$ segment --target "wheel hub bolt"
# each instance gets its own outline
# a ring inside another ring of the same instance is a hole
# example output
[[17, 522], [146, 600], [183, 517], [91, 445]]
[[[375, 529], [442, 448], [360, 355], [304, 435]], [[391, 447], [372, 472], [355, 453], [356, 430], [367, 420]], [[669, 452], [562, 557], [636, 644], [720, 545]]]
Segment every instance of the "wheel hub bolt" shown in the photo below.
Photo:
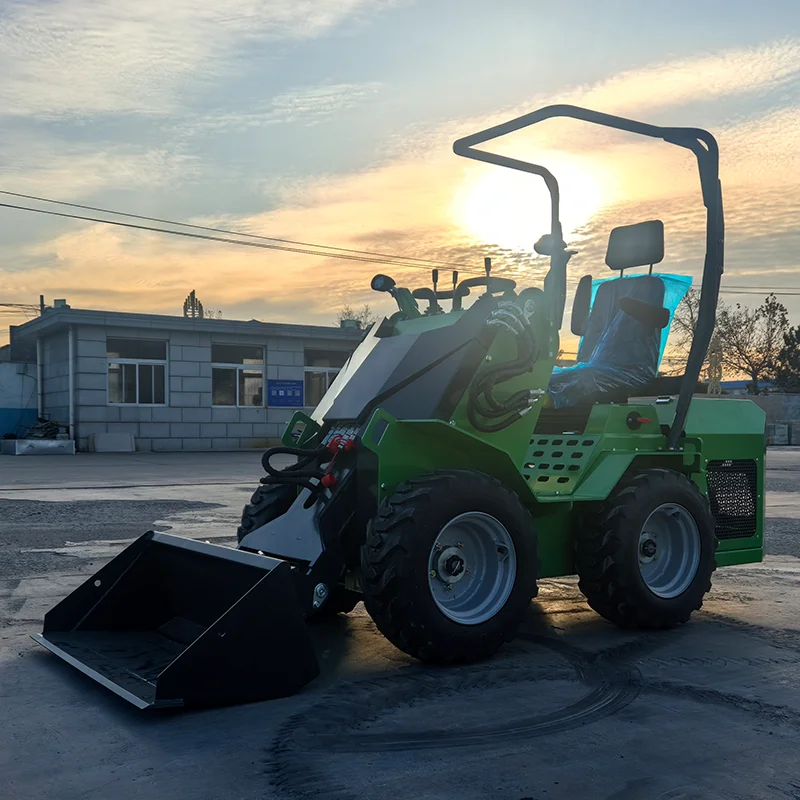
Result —
[[431, 570], [429, 574], [431, 578], [435, 578], [437, 575], [436, 571], [435, 570]]
[[647, 558], [651, 558], [655, 556], [657, 547], [655, 542], [651, 539], [647, 539], [642, 543], [641, 548], [642, 555]]

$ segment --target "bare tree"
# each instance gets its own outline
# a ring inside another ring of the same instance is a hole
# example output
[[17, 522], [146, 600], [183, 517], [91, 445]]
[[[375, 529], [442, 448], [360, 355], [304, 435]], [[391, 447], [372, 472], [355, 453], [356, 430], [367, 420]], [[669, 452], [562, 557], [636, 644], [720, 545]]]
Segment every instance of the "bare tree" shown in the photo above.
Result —
[[[738, 304], [732, 307], [720, 301], [717, 309], [716, 330], [703, 367], [710, 381], [718, 383], [720, 379], [719, 370], [721, 365], [729, 374], [747, 374], [751, 380], [751, 390], [758, 394], [758, 384], [775, 376], [781, 350], [784, 346], [784, 335], [789, 329], [787, 309], [771, 293], [759, 307], [751, 308]], [[700, 292], [692, 288], [682, 300], [675, 312], [671, 330], [675, 366], [669, 374], [676, 374], [684, 370], [699, 313]], [[714, 356], [713, 363], [708, 362], [710, 354]]]
[[724, 308], [718, 316], [718, 331], [722, 347], [722, 364], [735, 373], [748, 375], [751, 380], [751, 391], [759, 393], [759, 382], [771, 379], [775, 376], [784, 342], [784, 335], [789, 329], [787, 309], [777, 299], [774, 294], [770, 294], [761, 305], [753, 309], [737, 303], [735, 307]]
[[[670, 331], [670, 355], [663, 360], [669, 364], [661, 370], [667, 375], [680, 375], [684, 373], [690, 350], [699, 313], [700, 292], [695, 289], [690, 289], [679, 304], [674, 313]], [[707, 373], [709, 366], [707, 353], [703, 366], [703, 371]], [[720, 303], [718, 307], [717, 318], [725, 309], [724, 303]]]
[[356, 311], [348, 304], [343, 307], [336, 318], [336, 324], [340, 326], [345, 321], [358, 321], [360, 329], [364, 330], [373, 325], [377, 318], [366, 303], [360, 311]]

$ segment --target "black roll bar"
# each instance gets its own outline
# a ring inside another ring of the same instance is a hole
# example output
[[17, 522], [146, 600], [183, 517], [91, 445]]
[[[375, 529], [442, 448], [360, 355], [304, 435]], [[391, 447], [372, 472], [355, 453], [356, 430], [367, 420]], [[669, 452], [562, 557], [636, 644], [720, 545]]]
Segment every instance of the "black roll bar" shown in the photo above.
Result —
[[[544, 180], [551, 196], [551, 233], [555, 248], [551, 257], [551, 271], [556, 268], [565, 293], [565, 273], [568, 256], [565, 248], [559, 214], [559, 188], [555, 177], [542, 166], [478, 149], [475, 146], [552, 118], [566, 117], [659, 139], [692, 151], [697, 159], [703, 200], [707, 210], [706, 233], [706, 249], [697, 322], [677, 403], [675, 416], [667, 440], [668, 449], [677, 449], [691, 401], [714, 330], [721, 276], [724, 269], [724, 220], [721, 187], [719, 179], [719, 150], [715, 138], [708, 132], [700, 128], [663, 127], [640, 122], [571, 105], [551, 105], [457, 140], [452, 147], [457, 155], [541, 176]], [[563, 303], [557, 320], [560, 328]]]

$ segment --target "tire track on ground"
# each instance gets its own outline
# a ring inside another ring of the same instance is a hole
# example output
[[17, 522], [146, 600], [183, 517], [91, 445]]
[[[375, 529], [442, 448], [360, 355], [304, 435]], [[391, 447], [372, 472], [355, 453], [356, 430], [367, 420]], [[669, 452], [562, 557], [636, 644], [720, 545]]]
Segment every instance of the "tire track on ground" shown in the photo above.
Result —
[[741, 619], [717, 612], [708, 611], [704, 609], [701, 613], [712, 620], [724, 626], [742, 631], [766, 640], [775, 647], [800, 653], [800, 630], [793, 628], [783, 628], [749, 622]]
[[[419, 669], [408, 675], [396, 675], [340, 685], [309, 707], [287, 720], [274, 738], [268, 762], [273, 785], [294, 797], [329, 797], [338, 800], [349, 800], [354, 796], [344, 787], [331, 784], [315, 761], [314, 755], [336, 752], [381, 752], [490, 745], [533, 738], [586, 725], [617, 712], [634, 701], [641, 691], [641, 677], [635, 665], [628, 664], [621, 653], [616, 660], [609, 660], [606, 651], [592, 654], [555, 638], [521, 633], [517, 638], [552, 651], [565, 660], [564, 668], [500, 665], [495, 662], [446, 672]], [[412, 706], [428, 699], [460, 694], [478, 688], [483, 691], [545, 680], [567, 680], [586, 685], [590, 690], [574, 702], [557, 711], [460, 731], [427, 729], [396, 734], [382, 734], [363, 731], [364, 726], [397, 709]], [[641, 637], [629, 651], [640, 654], [661, 644], [651, 637]]]
[[659, 680], [643, 682], [642, 691], [647, 694], [658, 694], [687, 697], [699, 703], [721, 706], [765, 719], [773, 723], [786, 724], [796, 728], [800, 728], [800, 712], [785, 706], [780, 706], [762, 701], [743, 697], [737, 694], [714, 689], [702, 688], [674, 681]]
[[[503, 743], [517, 742], [584, 726], [617, 713], [635, 701], [642, 693], [681, 697], [700, 703], [719, 706], [773, 723], [800, 728], [800, 711], [718, 690], [699, 687], [679, 681], [649, 679], [641, 675], [638, 663], [658, 650], [681, 642], [691, 629], [687, 626], [671, 632], [645, 633], [594, 654], [555, 637], [521, 632], [516, 639], [547, 649], [564, 659], [564, 667], [498, 664], [494, 662], [446, 671], [419, 668], [410, 673], [341, 684], [289, 720], [279, 729], [269, 753], [268, 766], [273, 785], [287, 795], [299, 798], [325, 797], [334, 800], [353, 800], [357, 797], [347, 787], [332, 784], [318, 758], [335, 753], [384, 753], [478, 746], [484, 748]], [[488, 691], [525, 683], [569, 680], [589, 687], [587, 693], [557, 711], [459, 730], [429, 728], [392, 733], [365, 731], [365, 727], [393, 711], [477, 689]], [[715, 622], [768, 639], [775, 645], [775, 629], [754, 625], [711, 612], [703, 612]], [[788, 629], [779, 631], [783, 647], [794, 652], [800, 649], [800, 632]], [[657, 660], [685, 665], [704, 663], [704, 659], [666, 656]]]

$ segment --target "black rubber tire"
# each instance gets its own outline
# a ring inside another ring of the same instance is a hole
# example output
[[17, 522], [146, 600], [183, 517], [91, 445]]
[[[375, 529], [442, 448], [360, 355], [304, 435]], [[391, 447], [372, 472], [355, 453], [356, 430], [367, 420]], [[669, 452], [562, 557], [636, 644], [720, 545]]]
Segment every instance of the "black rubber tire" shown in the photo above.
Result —
[[297, 487], [285, 484], [261, 484], [254, 492], [249, 503], [244, 506], [240, 525], [237, 530], [237, 539], [240, 544], [245, 536], [255, 529], [264, 525], [287, 512], [297, 496]]
[[[297, 487], [284, 484], [266, 484], [259, 486], [253, 494], [250, 501], [243, 509], [241, 523], [237, 530], [237, 540], [241, 544], [243, 538], [252, 531], [264, 525], [287, 512], [297, 496]], [[361, 599], [360, 595], [341, 586], [335, 586], [330, 589], [329, 597], [319, 610], [314, 612], [311, 618], [319, 620], [333, 617], [340, 613], [350, 613]]]
[[[366, 609], [381, 632], [399, 649], [423, 661], [444, 664], [472, 662], [488, 658], [505, 642], [512, 640], [537, 589], [538, 562], [537, 541], [532, 518], [517, 496], [495, 479], [479, 472], [463, 470], [448, 470], [425, 475], [403, 483], [381, 505], [376, 516], [370, 521], [361, 553], [362, 585]], [[429, 557], [436, 538], [443, 527], [453, 518], [468, 511], [480, 511], [492, 515], [506, 527], [514, 544], [517, 560], [517, 575], [508, 600], [494, 617], [478, 625], [462, 625], [446, 617], [437, 607], [428, 585]]]
[[[575, 557], [580, 589], [593, 609], [606, 619], [623, 628], [650, 629], [666, 629], [687, 622], [693, 612], [701, 608], [704, 597], [711, 588], [711, 576], [716, 567], [715, 554], [717, 546], [713, 519], [706, 499], [694, 483], [680, 473], [665, 469], [650, 469], [624, 481], [607, 500], [584, 515], [575, 540]], [[642, 577], [639, 566], [639, 540], [641, 529], [651, 512], [664, 503], [675, 503], [684, 507], [694, 517], [700, 535], [701, 553], [697, 571], [690, 586], [677, 597], [666, 599], [657, 596], [648, 588]]]

